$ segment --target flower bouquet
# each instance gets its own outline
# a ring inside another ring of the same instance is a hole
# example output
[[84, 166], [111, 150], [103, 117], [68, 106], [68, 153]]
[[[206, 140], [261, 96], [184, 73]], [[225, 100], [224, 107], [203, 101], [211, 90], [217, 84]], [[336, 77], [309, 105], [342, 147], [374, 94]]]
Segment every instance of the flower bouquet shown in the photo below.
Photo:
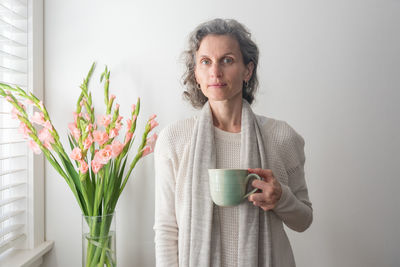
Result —
[[[136, 155], [128, 162], [128, 155], [133, 143], [137, 119], [140, 108], [140, 98], [132, 107], [129, 119], [126, 120], [126, 130], [123, 142], [118, 139], [123, 123], [123, 118], [119, 113], [119, 104], [114, 105], [115, 95], [109, 96], [109, 82], [110, 72], [106, 67], [99, 81], [104, 84], [104, 98], [106, 113], [100, 116], [96, 122], [91, 92], [89, 92], [88, 86], [95, 67], [94, 62], [80, 87], [81, 89], [74, 114], [74, 121], [68, 125], [70, 131], [68, 138], [71, 152], [67, 153], [62, 144], [58, 133], [53, 126], [46, 108], [36, 96], [20, 88], [0, 83], [0, 96], [4, 97], [12, 106], [12, 117], [20, 121], [20, 131], [35, 154], [43, 151], [45, 157], [64, 179], [74, 195], [81, 209], [89, 233], [84, 234], [85, 249], [83, 257], [83, 266], [116, 266], [115, 239], [110, 229], [117, 202], [134, 168], [139, 160], [153, 151], [157, 137], [156, 133], [149, 137], [149, 133], [159, 124], [155, 121], [155, 115], [151, 116], [147, 122]], [[32, 115], [28, 114], [25, 105], [31, 105], [37, 109]], [[21, 97], [26, 103], [20, 102]]]

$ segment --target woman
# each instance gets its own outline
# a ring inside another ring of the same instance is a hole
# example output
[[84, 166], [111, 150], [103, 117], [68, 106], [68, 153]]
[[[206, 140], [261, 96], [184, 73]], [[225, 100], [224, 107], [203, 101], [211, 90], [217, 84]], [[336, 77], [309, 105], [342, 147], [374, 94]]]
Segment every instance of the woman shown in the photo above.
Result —
[[[258, 49], [244, 26], [234, 20], [215, 19], [199, 25], [191, 35], [186, 56], [187, 71], [184, 76], [184, 83], [188, 89], [183, 94], [195, 108], [202, 108], [198, 116], [175, 123], [167, 127], [160, 133], [155, 151], [156, 183], [156, 194], [155, 235], [157, 266], [295, 266], [292, 250], [283, 227], [283, 223], [293, 230], [301, 232], [307, 229], [312, 221], [312, 210], [304, 177], [304, 140], [289, 125], [284, 122], [261, 116], [255, 115], [250, 108], [258, 82], [257, 77]], [[263, 177], [263, 181], [255, 180], [251, 184], [260, 190], [236, 207], [219, 207], [213, 204], [210, 196], [207, 170], [210, 168], [245, 168]]]

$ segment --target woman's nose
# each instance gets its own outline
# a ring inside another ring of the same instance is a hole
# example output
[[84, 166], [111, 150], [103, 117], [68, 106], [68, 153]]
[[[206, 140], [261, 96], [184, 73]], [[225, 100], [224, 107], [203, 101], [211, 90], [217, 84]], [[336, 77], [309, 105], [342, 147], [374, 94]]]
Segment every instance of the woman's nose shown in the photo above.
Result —
[[213, 64], [210, 70], [212, 78], [213, 77], [218, 77], [216, 78], [222, 77], [222, 69], [220, 65], [221, 64]]

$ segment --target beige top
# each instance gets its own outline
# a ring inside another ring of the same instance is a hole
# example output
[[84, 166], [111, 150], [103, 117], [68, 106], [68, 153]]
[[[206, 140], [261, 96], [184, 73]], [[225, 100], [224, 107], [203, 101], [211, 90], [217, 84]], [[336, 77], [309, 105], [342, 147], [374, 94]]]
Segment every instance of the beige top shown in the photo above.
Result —
[[[213, 210], [214, 216], [219, 216], [219, 220], [213, 219], [213, 223], [218, 224], [216, 227], [220, 227], [221, 237], [221, 265], [224, 266], [236, 267], [238, 265], [237, 261], [238, 249], [239, 214], [237, 206], [233, 207], [220, 207], [215, 205]], [[241, 133], [232, 133], [221, 130], [215, 127], [214, 135], [216, 150], [216, 168], [238, 168], [240, 165], [240, 157]], [[212, 239], [212, 243], [216, 241]]]
[[[265, 150], [272, 170], [282, 187], [282, 197], [270, 215], [270, 223], [272, 251], [272, 266], [287, 267], [295, 267], [293, 253], [289, 241], [284, 229], [283, 224], [296, 231], [302, 232], [309, 227], [312, 221], [312, 210], [304, 175], [304, 139], [285, 122], [265, 117], [260, 117], [260, 124]], [[155, 150], [155, 225], [154, 223], [156, 262], [157, 266], [175, 267], [179, 266], [180, 252], [181, 247], [178, 243], [183, 238], [180, 234], [180, 228], [185, 221], [182, 214], [186, 201], [183, 194], [188, 170], [190, 144], [193, 130], [197, 117], [193, 117], [175, 123], [168, 126], [161, 131], [158, 138]]]

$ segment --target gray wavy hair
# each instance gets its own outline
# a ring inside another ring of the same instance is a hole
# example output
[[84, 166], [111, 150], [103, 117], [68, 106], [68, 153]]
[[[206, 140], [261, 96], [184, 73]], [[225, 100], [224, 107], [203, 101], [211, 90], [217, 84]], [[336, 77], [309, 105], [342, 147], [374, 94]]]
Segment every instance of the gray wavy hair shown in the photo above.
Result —
[[220, 35], [228, 35], [234, 38], [238, 41], [244, 64], [246, 65], [253, 61], [254, 69], [251, 77], [247, 84], [243, 83], [242, 91], [243, 93], [243, 98], [246, 99], [251, 105], [258, 87], [257, 68], [259, 56], [259, 51], [257, 46], [251, 39], [251, 34], [244, 25], [233, 19], [221, 19], [217, 18], [200, 24], [189, 36], [189, 49], [183, 52], [183, 56], [186, 67], [186, 70], [182, 77], [186, 90], [182, 93], [185, 100], [189, 101], [194, 108], [200, 108], [207, 102], [207, 98], [197, 86], [197, 83], [195, 77], [195, 55], [199, 48], [201, 42], [204, 37], [211, 34]]

